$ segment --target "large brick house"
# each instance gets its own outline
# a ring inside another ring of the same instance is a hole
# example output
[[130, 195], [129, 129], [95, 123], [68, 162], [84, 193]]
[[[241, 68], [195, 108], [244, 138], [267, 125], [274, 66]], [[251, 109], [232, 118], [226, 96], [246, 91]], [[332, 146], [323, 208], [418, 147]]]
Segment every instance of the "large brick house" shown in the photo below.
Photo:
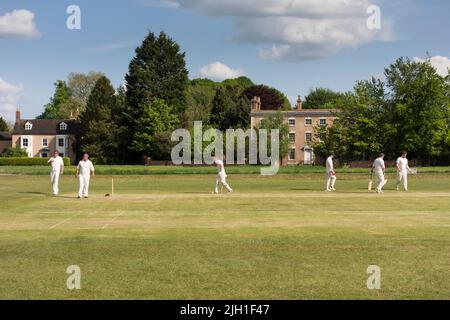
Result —
[[[302, 98], [299, 95], [295, 108], [288, 111], [280, 111], [283, 113], [285, 120], [289, 127], [289, 137], [291, 145], [289, 153], [282, 161], [282, 165], [315, 164], [319, 161], [314, 154], [314, 150], [312, 144], [317, 134], [316, 130], [317, 126], [324, 125], [332, 125], [336, 117], [334, 110], [328, 109], [302, 109]], [[277, 110], [261, 110], [261, 100], [258, 96], [251, 100], [251, 127], [253, 128], [259, 125], [262, 119], [271, 114], [278, 112]]]
[[20, 111], [17, 111], [15, 124], [12, 134], [12, 147], [19, 146], [27, 151], [29, 157], [41, 157], [45, 158], [50, 157], [56, 150], [61, 156], [70, 158], [73, 163], [76, 159], [75, 143], [77, 134], [79, 129], [79, 124], [76, 120], [36, 119], [31, 120], [21, 119]]

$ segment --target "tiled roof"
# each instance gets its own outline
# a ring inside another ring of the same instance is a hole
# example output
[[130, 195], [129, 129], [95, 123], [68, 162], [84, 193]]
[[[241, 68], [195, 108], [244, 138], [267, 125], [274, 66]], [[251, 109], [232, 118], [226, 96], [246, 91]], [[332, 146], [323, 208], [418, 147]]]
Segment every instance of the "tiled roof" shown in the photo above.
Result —
[[[327, 109], [302, 109], [304, 110], [299, 110], [281, 111], [284, 116], [287, 117], [332, 117], [336, 116], [336, 114], [337, 110]], [[264, 117], [265, 115], [274, 114], [278, 112], [279, 111], [254, 111], [250, 113], [252, 117]]]
[[12, 137], [10, 133], [5, 131], [0, 131], [0, 141], [8, 141], [12, 139]]
[[[32, 120], [21, 120], [15, 124], [13, 131], [14, 136], [15, 135], [23, 134], [34, 135], [46, 134], [51, 135], [72, 135], [77, 133], [79, 129], [79, 122], [73, 120], [51, 119], [53, 120], [43, 119], [34, 119]], [[67, 130], [60, 130], [60, 123], [67, 123]], [[29, 122], [32, 126], [31, 130], [26, 130], [25, 125]]]

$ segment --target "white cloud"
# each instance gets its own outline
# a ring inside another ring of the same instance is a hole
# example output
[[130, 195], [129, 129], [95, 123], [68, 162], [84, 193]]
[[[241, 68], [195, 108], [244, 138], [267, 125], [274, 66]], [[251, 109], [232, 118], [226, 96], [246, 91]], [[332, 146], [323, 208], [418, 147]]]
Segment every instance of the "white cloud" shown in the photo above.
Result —
[[0, 17], [0, 38], [13, 37], [33, 38], [39, 36], [40, 34], [38, 30], [34, 21], [35, 14], [33, 12], [23, 9], [15, 10]]
[[[448, 75], [449, 74], [450, 64], [450, 59], [447, 57], [437, 55], [439, 56], [434, 56], [430, 58], [430, 62], [432, 66], [436, 69], [438, 74], [444, 77]], [[415, 56], [414, 61], [421, 62], [425, 62], [428, 60], [416, 57]]]
[[323, 58], [345, 47], [353, 47], [379, 40], [386, 41], [393, 39], [392, 29], [388, 19], [383, 19], [381, 30], [368, 30], [367, 25], [367, 9], [371, 4], [369, 0], [231, 0], [164, 0], [165, 3], [170, 3], [172, 7], [190, 10], [209, 16], [227, 16], [233, 19], [237, 28], [236, 40], [245, 43], [261, 44], [260, 54], [261, 58], [298, 61]]
[[213, 80], [220, 81], [227, 79], [233, 79], [245, 75], [243, 71], [239, 69], [234, 69], [220, 62], [215, 62], [201, 68], [199, 73], [201, 77], [208, 78]]
[[20, 99], [21, 99], [20, 95], [23, 90], [23, 86], [19, 84], [20, 85], [14, 85], [0, 78], [0, 116], [10, 120], [13, 119], [17, 107], [18, 107]]
[[100, 45], [95, 47], [87, 48], [83, 50], [81, 50], [85, 53], [93, 53], [106, 52], [110, 52], [123, 49], [128, 48], [135, 46], [137, 46], [137, 43], [132, 41], [121, 41], [123, 42], [119, 42], [113, 43]]

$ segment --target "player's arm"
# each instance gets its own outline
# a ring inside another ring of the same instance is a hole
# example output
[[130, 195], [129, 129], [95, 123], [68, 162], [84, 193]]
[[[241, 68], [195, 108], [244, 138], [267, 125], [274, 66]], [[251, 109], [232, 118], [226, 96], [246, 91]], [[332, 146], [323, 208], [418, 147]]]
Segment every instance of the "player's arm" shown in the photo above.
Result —
[[61, 172], [60, 170], [62, 176], [64, 173], [64, 163], [65, 162], [61, 161]]
[[92, 163], [90, 165], [91, 168], [90, 168], [92, 175], [92, 177], [95, 177], [95, 169]]
[[80, 165], [78, 165], [76, 169], [76, 175], [75, 175], [77, 179], [79, 177]]

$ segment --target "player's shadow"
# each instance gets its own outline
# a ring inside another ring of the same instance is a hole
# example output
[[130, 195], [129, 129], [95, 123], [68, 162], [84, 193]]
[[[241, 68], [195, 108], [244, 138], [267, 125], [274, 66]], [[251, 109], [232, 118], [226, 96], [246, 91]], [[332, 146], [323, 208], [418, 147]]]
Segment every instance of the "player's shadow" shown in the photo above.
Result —
[[212, 193], [208, 192], [210, 193], [207, 192], [199, 191], [197, 192], [178, 192], [178, 194], [204, 194], [204, 195], [208, 194], [208, 195]]
[[43, 192], [19, 192], [19, 194], [23, 194], [36, 195], [46, 196], [50, 198], [58, 198], [69, 199], [73, 199], [78, 198], [75, 196], [71, 196], [73, 197], [67, 196], [56, 196], [56, 197], [51, 194]]

